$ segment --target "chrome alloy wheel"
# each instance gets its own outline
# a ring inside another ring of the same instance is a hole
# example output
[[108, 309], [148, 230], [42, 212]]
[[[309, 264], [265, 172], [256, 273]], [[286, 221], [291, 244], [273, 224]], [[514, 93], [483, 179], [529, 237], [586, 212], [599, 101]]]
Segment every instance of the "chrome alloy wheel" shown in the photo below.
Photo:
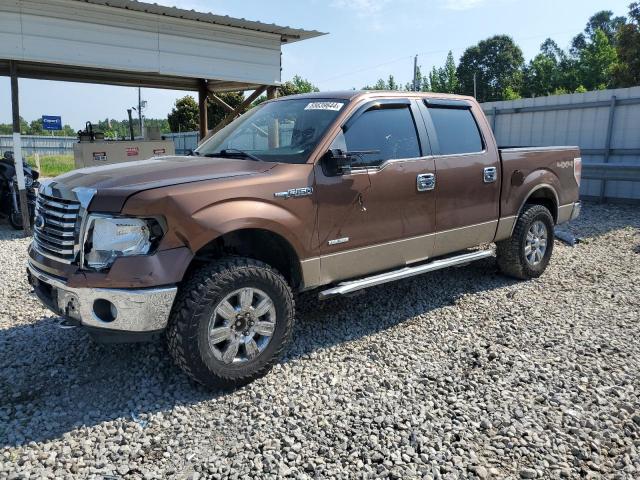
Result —
[[541, 221], [537, 219], [530, 227], [527, 233], [524, 251], [527, 262], [532, 266], [538, 265], [543, 259], [547, 249], [548, 233], [546, 225]]
[[266, 293], [256, 288], [246, 287], [234, 291], [223, 299], [216, 307], [208, 325], [208, 339], [209, 345], [216, 359], [226, 364], [247, 362], [255, 359], [262, 353], [269, 343], [274, 332], [276, 323], [276, 313], [274, 303]]

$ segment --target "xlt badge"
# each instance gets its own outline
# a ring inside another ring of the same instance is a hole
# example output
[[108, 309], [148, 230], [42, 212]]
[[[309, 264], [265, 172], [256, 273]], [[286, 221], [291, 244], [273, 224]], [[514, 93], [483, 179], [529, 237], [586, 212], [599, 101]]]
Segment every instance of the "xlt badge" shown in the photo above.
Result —
[[278, 198], [282, 198], [286, 199], [294, 197], [302, 197], [311, 195], [313, 192], [313, 187], [302, 187], [300, 188], [296, 188], [290, 189], [286, 191], [274, 193], [274, 197]]

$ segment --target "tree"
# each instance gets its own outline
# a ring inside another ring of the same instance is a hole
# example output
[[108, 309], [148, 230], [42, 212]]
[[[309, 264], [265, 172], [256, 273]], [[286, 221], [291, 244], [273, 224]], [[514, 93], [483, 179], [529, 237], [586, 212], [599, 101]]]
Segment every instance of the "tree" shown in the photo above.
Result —
[[640, 2], [634, 2], [629, 5], [629, 23], [621, 26], [617, 32], [616, 41], [616, 48], [618, 61], [613, 70], [614, 81], [618, 87], [627, 87], [640, 85]]
[[397, 83], [393, 75], [389, 75], [387, 82], [386, 80], [380, 79], [372, 86], [367, 86], [363, 87], [363, 90], [394, 90], [396, 91], [400, 89], [400, 87]]
[[540, 53], [529, 62], [523, 69], [523, 83], [522, 94], [527, 97], [531, 97], [549, 95], [560, 89], [565, 90], [574, 90], [579, 84], [579, 75], [577, 69], [578, 62], [565, 53], [552, 39], [548, 38], [542, 44], [540, 48]]
[[285, 96], [298, 94], [305, 93], [318, 92], [319, 88], [311, 83], [310, 81], [296, 74], [292, 79], [284, 83], [278, 88], [278, 92], [279, 96]]
[[199, 109], [198, 104], [192, 96], [188, 95], [177, 100], [176, 101], [174, 106], [168, 116], [168, 122], [172, 132], [194, 131], [198, 130], [199, 122]]
[[[316, 92], [320, 91], [318, 87], [313, 84], [308, 80], [296, 74], [291, 80], [285, 82], [277, 88], [278, 96], [286, 96], [305, 93]], [[252, 106], [258, 105], [267, 100], [267, 96], [263, 95], [253, 102]]]
[[579, 59], [580, 84], [590, 90], [603, 89], [612, 86], [612, 77], [617, 61], [617, 55], [616, 48], [610, 43], [608, 38], [604, 31], [600, 30], [596, 30], [592, 42], [588, 43], [580, 52]]
[[473, 95], [474, 89], [473, 77], [475, 73], [477, 86], [477, 100], [483, 102], [503, 99], [508, 87], [513, 92], [520, 92], [522, 81], [522, 69], [524, 62], [522, 51], [515, 43], [512, 38], [506, 35], [498, 35], [482, 41], [476, 45], [468, 48], [463, 54], [457, 69], [457, 77], [460, 83], [460, 92], [469, 95]]
[[444, 67], [439, 68], [433, 67], [433, 68], [429, 76], [429, 82], [430, 90], [434, 92], [447, 93], [458, 93], [460, 86], [459, 80], [458, 79], [456, 67], [452, 51], [449, 51]]
[[598, 30], [604, 33], [610, 43], [615, 43], [616, 34], [620, 27], [626, 24], [626, 18], [623, 16], [614, 17], [613, 11], [608, 10], [604, 10], [596, 13], [590, 17], [585, 28], [584, 33], [589, 40], [593, 41]]
[[43, 123], [42, 118], [39, 118], [39, 119], [31, 121], [29, 125], [29, 130], [28, 134], [33, 135], [43, 135], [45, 132], [43, 128]]
[[[211, 129], [215, 128], [222, 119], [230, 112], [225, 108], [221, 106], [216, 102], [210, 99], [207, 106], [208, 128]], [[235, 109], [241, 105], [244, 100], [244, 96], [243, 92], [228, 92], [215, 94], [228, 105]], [[195, 130], [198, 130], [197, 122]]]
[[[428, 76], [423, 75], [420, 66], [417, 66], [416, 71], [416, 76], [415, 80], [416, 86], [418, 91], [429, 91], [430, 89]], [[406, 83], [405, 86], [405, 90], [410, 91], [414, 90], [414, 80]]]

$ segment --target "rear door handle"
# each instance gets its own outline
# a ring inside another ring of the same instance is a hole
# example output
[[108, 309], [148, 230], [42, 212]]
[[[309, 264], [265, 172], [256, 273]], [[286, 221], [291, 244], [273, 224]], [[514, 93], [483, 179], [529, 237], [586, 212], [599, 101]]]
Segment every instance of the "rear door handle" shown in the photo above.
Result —
[[417, 175], [417, 190], [420, 192], [434, 190], [436, 185], [436, 179], [435, 174], [431, 173], [421, 174]]
[[497, 168], [495, 167], [488, 167], [484, 168], [484, 176], [483, 174], [484, 183], [492, 183], [496, 181], [497, 179]]

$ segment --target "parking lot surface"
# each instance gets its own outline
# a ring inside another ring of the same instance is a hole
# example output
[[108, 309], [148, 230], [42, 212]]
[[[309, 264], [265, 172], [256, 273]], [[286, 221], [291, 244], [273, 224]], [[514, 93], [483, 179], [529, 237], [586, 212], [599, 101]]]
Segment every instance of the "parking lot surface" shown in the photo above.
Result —
[[163, 344], [96, 345], [82, 329], [60, 329], [60, 319], [40, 306], [25, 281], [26, 240], [3, 224], [0, 229], [0, 478], [90, 477], [143, 478], [550, 478], [640, 478], [640, 210], [637, 206], [585, 205], [582, 217], [565, 227], [582, 240], [573, 248], [557, 241], [549, 270], [536, 281], [518, 282], [499, 275], [493, 259], [373, 288], [358, 296], [319, 302], [311, 293], [297, 297], [297, 324], [288, 354], [268, 376], [234, 392], [209, 392], [189, 382], [170, 360]]

